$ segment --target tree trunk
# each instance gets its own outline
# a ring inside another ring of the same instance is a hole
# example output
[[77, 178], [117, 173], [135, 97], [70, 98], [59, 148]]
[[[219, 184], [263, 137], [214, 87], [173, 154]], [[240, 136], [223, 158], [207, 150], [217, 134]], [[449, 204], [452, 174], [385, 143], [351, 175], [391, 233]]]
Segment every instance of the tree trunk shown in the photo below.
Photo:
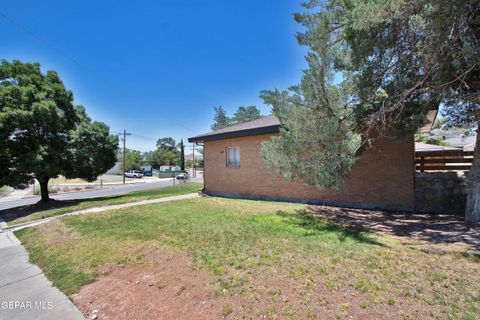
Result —
[[468, 224], [478, 224], [480, 221], [480, 121], [477, 121], [477, 135], [476, 139], [474, 157], [473, 164], [471, 170], [468, 175], [468, 181], [469, 191], [467, 197], [466, 209], [465, 214], [465, 222]]
[[47, 178], [39, 178], [38, 180], [40, 185], [41, 201], [42, 202], [46, 202], [50, 200], [48, 192], [48, 183], [50, 178], [46, 177]]

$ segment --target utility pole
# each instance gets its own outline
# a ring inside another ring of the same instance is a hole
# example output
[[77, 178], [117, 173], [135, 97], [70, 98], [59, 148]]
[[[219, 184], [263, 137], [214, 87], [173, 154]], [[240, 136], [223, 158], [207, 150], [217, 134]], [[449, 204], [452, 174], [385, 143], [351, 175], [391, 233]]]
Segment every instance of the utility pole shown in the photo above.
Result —
[[126, 132], [126, 129], [124, 129], [123, 136], [123, 140], [122, 138], [123, 144], [123, 184], [125, 184], [125, 180], [126, 162], [126, 136], [130, 136], [132, 134]]
[[193, 152], [192, 157], [193, 159], [192, 174], [195, 179], [196, 175], [196, 171], [195, 154], [195, 143], [192, 143], [192, 148]]

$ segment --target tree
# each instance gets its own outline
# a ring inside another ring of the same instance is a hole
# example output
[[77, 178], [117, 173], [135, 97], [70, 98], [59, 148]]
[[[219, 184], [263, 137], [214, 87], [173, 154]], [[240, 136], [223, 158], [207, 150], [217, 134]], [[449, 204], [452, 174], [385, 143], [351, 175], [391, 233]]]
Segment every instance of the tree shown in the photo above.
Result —
[[449, 144], [445, 142], [442, 136], [439, 136], [428, 133], [423, 133], [419, 134], [415, 134], [415, 142], [417, 142], [434, 145], [443, 146], [447, 146], [448, 148]]
[[[125, 169], [126, 171], [133, 170], [140, 170], [142, 161], [142, 156], [140, 151], [127, 149], [125, 152]], [[123, 166], [123, 156], [122, 158], [122, 168]]]
[[185, 146], [183, 142], [183, 139], [181, 139], [181, 141], [179, 145], [180, 151], [180, 166], [182, 171], [185, 170]]
[[250, 121], [255, 120], [261, 118], [261, 114], [259, 109], [255, 106], [250, 106], [244, 107], [246, 106], [240, 106], [234, 114], [233, 121], [236, 123], [241, 123]]
[[212, 130], [217, 130], [232, 125], [246, 122], [258, 119], [262, 117], [259, 109], [255, 106], [240, 106], [234, 114], [232, 118], [228, 117], [226, 111], [220, 106], [218, 107], [214, 107], [215, 114], [214, 119], [214, 123], [211, 127]]
[[166, 163], [170, 164], [174, 164], [178, 163], [180, 154], [178, 148], [181, 144], [177, 145], [175, 140], [171, 137], [166, 137], [158, 139], [157, 144], [157, 149], [150, 154], [148, 160], [152, 167], [157, 168]]
[[17, 61], [9, 62], [3, 59], [0, 66], [0, 185], [21, 186], [34, 178], [39, 181], [41, 189], [41, 201], [49, 201], [48, 184], [50, 179], [62, 174], [68, 178], [81, 178], [91, 182], [99, 175], [104, 173], [115, 164], [118, 138], [109, 134], [109, 128], [104, 123], [92, 121], [87, 115], [83, 107], [74, 105], [73, 93], [65, 88], [57, 73], [52, 70], [42, 74], [39, 63], [24, 63]]
[[[266, 163], [275, 170], [285, 169], [284, 176], [302, 178], [307, 182], [322, 187], [340, 184], [349, 173], [354, 162], [379, 137], [386, 134], [400, 136], [413, 133], [426, 122], [426, 112], [442, 105], [450, 125], [465, 126], [478, 125], [480, 118], [479, 94], [480, 86], [480, 22], [479, 18], [480, 2], [472, 0], [458, 0], [454, 1], [432, 0], [409, 1], [385, 0], [360, 1], [356, 0], [331, 0], [322, 2], [310, 1], [305, 4], [307, 11], [302, 14], [296, 14], [295, 19], [305, 27], [305, 31], [297, 35], [299, 43], [308, 47], [307, 61], [309, 66], [305, 71], [300, 85], [287, 92], [269, 91], [263, 93], [265, 100], [273, 105], [274, 111], [288, 130], [264, 144], [262, 150]], [[467, 222], [480, 222], [480, 134], [478, 134], [474, 164], [469, 175], [470, 191], [468, 197], [465, 218]], [[300, 168], [293, 167], [292, 158], [300, 161]], [[333, 81], [335, 75], [343, 80], [338, 84]], [[312, 135], [305, 135], [300, 131], [311, 131]], [[331, 144], [336, 140], [340, 141], [338, 147]], [[320, 181], [325, 174], [326, 182]]]
[[165, 137], [157, 140], [156, 146], [159, 148], [162, 148], [167, 149], [171, 151], [175, 151], [177, 149], [177, 145], [175, 140], [171, 137]]
[[216, 130], [229, 126], [231, 123], [231, 119], [227, 116], [226, 112], [223, 108], [222, 106], [214, 106], [214, 110], [215, 114], [214, 119], [214, 124], [210, 125], [212, 130]]
[[168, 162], [170, 164], [174, 164], [176, 163], [177, 155], [176, 153], [168, 149], [162, 148], [157, 148], [157, 149], [149, 153], [147, 157], [147, 162], [154, 168], [158, 168]]

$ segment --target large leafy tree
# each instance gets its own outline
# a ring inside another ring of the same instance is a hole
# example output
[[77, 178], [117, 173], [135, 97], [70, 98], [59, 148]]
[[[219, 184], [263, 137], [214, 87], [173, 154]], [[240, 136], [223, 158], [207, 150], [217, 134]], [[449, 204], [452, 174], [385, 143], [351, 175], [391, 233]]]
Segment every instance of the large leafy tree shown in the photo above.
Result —
[[[142, 155], [140, 151], [127, 149], [125, 152], [125, 169], [126, 171], [133, 170], [140, 170], [142, 162]], [[122, 168], [123, 166], [123, 157], [122, 159]]]
[[118, 140], [116, 136], [110, 135], [108, 126], [100, 122], [93, 122], [87, 115], [83, 107], [74, 105], [72, 92], [67, 90], [56, 72], [50, 71], [42, 74], [39, 63], [23, 63], [19, 61], [9, 62], [3, 59], [0, 65], [0, 185], [6, 184], [15, 187], [26, 183], [34, 178], [39, 181], [41, 188], [41, 201], [49, 201], [48, 188], [48, 180], [62, 174], [68, 178], [81, 178], [92, 181], [112, 167], [115, 163]]
[[155, 150], [148, 153], [147, 158], [147, 162], [154, 168], [158, 168], [163, 165], [168, 163], [169, 164], [176, 164], [178, 158], [177, 153], [171, 150], [164, 148], [159, 147]]
[[171, 137], [164, 137], [158, 139], [156, 145], [158, 148], [162, 148], [167, 149], [171, 151], [175, 151], [177, 149], [177, 145], [175, 140]]
[[148, 161], [152, 167], [157, 168], [164, 164], [177, 164], [180, 156], [180, 152], [179, 150], [180, 144], [177, 145], [176, 141], [171, 137], [165, 137], [157, 139], [157, 149], [151, 152], [147, 158]]
[[[266, 163], [272, 168], [290, 178], [297, 177], [321, 187], [339, 186], [345, 178], [358, 157], [377, 138], [385, 134], [400, 136], [412, 133], [425, 122], [425, 113], [441, 106], [447, 116], [449, 125], [466, 126], [478, 125], [479, 118], [480, 76], [480, 3], [475, 0], [369, 0], [339, 0], [319, 1], [313, 0], [304, 4], [306, 12], [295, 15], [295, 19], [305, 27], [305, 31], [297, 36], [299, 43], [309, 48], [307, 59], [309, 67], [305, 71], [301, 84], [288, 92], [269, 91], [264, 93], [265, 100], [273, 105], [273, 110], [288, 130], [282, 131], [281, 135], [264, 144], [263, 153]], [[466, 222], [478, 222], [480, 218], [480, 145], [477, 139], [477, 152], [469, 177], [470, 191], [467, 202]], [[340, 83], [334, 83], [334, 76], [341, 79]]]

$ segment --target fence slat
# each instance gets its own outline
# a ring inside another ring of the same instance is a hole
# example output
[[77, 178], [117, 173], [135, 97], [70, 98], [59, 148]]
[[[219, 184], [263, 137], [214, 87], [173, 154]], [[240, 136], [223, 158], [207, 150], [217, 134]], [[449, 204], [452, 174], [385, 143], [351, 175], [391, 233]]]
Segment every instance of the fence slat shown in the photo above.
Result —
[[422, 172], [427, 171], [469, 171], [472, 167], [474, 151], [464, 151], [460, 149], [458, 150], [446, 150], [424, 151], [416, 151], [414, 161], [415, 165], [415, 169]]
[[451, 163], [471, 163], [473, 162], [473, 158], [469, 158], [462, 157], [458, 158], [429, 158], [425, 159], [423, 158], [419, 159], [415, 159], [415, 163], [420, 164], [432, 164]]
[[474, 155], [474, 151], [464, 151], [461, 149], [457, 150], [446, 150], [426, 151], [416, 151], [415, 154], [416, 157], [436, 157], [455, 156], [472, 156]]
[[452, 171], [456, 170], [463, 171], [468, 171], [471, 169], [471, 165], [432, 165], [430, 166], [416, 166], [417, 171], [418, 170], [429, 171]]

